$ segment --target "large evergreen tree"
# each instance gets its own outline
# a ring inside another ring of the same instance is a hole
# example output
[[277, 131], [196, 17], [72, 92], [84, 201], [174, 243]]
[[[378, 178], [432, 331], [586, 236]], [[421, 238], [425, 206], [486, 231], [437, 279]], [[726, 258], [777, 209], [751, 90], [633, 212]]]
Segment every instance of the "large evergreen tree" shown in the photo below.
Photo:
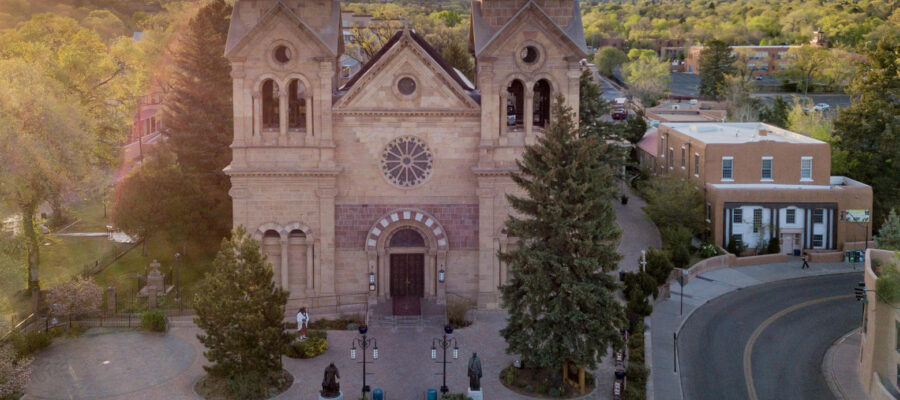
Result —
[[598, 362], [610, 346], [622, 345], [619, 329], [624, 323], [624, 313], [614, 294], [618, 286], [609, 272], [615, 269], [620, 258], [616, 248], [621, 233], [616, 224], [611, 201], [615, 194], [612, 169], [601, 161], [606, 145], [593, 136], [580, 135], [572, 110], [563, 104], [563, 98], [558, 96], [553, 107], [553, 123], [536, 145], [527, 148], [512, 179], [524, 192], [524, 197], [508, 195], [508, 201], [515, 211], [506, 224], [510, 237], [515, 237], [521, 242], [518, 248], [500, 254], [501, 261], [510, 264], [510, 280], [502, 288], [502, 305], [509, 313], [507, 326], [500, 331], [508, 344], [507, 352], [520, 355], [527, 365], [557, 371], [568, 361], [590, 368]]
[[833, 171], [837, 174], [843, 174], [871, 185], [874, 193], [873, 206], [873, 221], [880, 225], [892, 208], [900, 208], [900, 137], [900, 121], [897, 117], [900, 112], [900, 38], [880, 41], [873, 50], [868, 51], [867, 59], [860, 67], [860, 72], [851, 86], [852, 104], [840, 110], [834, 123], [833, 140]]
[[700, 51], [699, 66], [700, 83], [699, 90], [700, 95], [709, 97], [718, 98], [723, 97], [726, 85], [726, 76], [734, 73], [735, 56], [732, 53], [731, 48], [725, 43], [719, 40], [710, 40], [706, 44], [704, 49]]
[[223, 56], [232, 7], [223, 0], [214, 0], [199, 10], [180, 39], [175, 53], [171, 89], [166, 97], [162, 117], [168, 148], [177, 155], [177, 160], [184, 173], [199, 178], [194, 180], [206, 194], [202, 201], [191, 203], [187, 212], [201, 215], [202, 224], [191, 224], [196, 228], [191, 237], [211, 236], [217, 240], [227, 235], [231, 225], [231, 202], [228, 192], [230, 185], [229, 178], [221, 171], [232, 161], [230, 148], [233, 138], [232, 83], [230, 62]]
[[233, 231], [232, 238], [224, 240], [214, 262], [215, 270], [207, 275], [198, 287], [194, 302], [196, 314], [194, 321], [205, 333], [197, 337], [208, 350], [203, 354], [212, 364], [203, 368], [210, 374], [233, 382], [258, 382], [260, 392], [270, 383], [282, 369], [281, 355], [292, 338], [282, 329], [288, 293], [274, 284], [272, 266], [260, 251], [259, 243], [247, 234], [242, 226]]

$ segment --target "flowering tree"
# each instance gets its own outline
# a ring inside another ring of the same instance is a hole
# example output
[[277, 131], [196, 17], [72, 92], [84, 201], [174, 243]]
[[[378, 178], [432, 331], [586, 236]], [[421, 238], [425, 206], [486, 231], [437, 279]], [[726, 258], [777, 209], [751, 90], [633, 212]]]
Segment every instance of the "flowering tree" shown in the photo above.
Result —
[[5, 399], [23, 391], [30, 379], [32, 358], [28, 358], [16, 359], [16, 355], [14, 350], [11, 345], [4, 344], [0, 346], [0, 398]]
[[91, 278], [79, 278], [73, 281], [61, 284], [51, 289], [47, 297], [48, 304], [51, 304], [51, 314], [59, 316], [67, 316], [70, 320], [72, 316], [82, 315], [99, 310], [102, 303], [103, 289], [96, 285]]

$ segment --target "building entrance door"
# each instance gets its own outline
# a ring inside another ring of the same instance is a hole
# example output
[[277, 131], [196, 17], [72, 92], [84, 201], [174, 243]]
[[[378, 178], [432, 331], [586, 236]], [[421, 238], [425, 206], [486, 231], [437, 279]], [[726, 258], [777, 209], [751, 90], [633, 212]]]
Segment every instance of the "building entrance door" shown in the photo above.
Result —
[[417, 315], [421, 314], [421, 300], [424, 295], [424, 254], [414, 254], [390, 254], [390, 260], [391, 264], [390, 271], [390, 281], [391, 285], [390, 289], [393, 306], [393, 315]]
[[781, 234], [781, 247], [782, 253], [787, 254], [793, 254], [793, 234]]

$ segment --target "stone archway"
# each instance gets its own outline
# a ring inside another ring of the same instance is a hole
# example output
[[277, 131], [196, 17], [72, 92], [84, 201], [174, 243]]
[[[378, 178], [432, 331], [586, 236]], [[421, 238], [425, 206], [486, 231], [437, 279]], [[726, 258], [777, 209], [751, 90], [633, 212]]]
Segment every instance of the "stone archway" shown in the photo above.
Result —
[[[385, 301], [391, 298], [391, 254], [422, 254], [423, 260], [424, 298], [441, 303], [445, 300], [444, 284], [438, 282], [438, 271], [444, 270], [449, 280], [452, 275], [447, 265], [449, 242], [446, 231], [437, 219], [428, 212], [413, 208], [399, 208], [378, 218], [366, 236], [365, 249], [370, 273], [374, 273], [376, 277], [376, 290], [371, 294], [381, 301]], [[418, 233], [422, 239], [421, 247], [416, 246], [408, 247], [391, 246], [391, 240], [398, 232], [411, 231]]]

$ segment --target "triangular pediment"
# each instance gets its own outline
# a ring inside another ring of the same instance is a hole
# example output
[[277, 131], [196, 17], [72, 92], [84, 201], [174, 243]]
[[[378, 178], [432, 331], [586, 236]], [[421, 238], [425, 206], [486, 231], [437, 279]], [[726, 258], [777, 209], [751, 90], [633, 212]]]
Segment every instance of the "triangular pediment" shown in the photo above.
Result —
[[279, 0], [252, 26], [243, 25], [239, 17], [239, 12], [237, 8], [233, 15], [225, 50], [225, 57], [238, 57], [244, 51], [265, 38], [265, 33], [273, 30], [275, 24], [285, 23], [297, 32], [299, 38], [310, 38], [312, 43], [324, 53], [335, 57], [337, 51], [324, 42], [309, 25], [304, 22], [298, 15], [280, 0]]
[[477, 26], [479, 32], [474, 36], [482, 37], [474, 43], [477, 56], [490, 55], [507, 47], [509, 39], [515, 37], [517, 33], [524, 31], [538, 31], [557, 43], [561, 43], [567, 49], [566, 53], [582, 58], [587, 57], [587, 49], [576, 0], [575, 17], [570, 25], [564, 29], [557, 25], [549, 15], [538, 5], [534, 1], [529, 1], [502, 27], [496, 33], [486, 27], [479, 21], [473, 21]]
[[407, 111], [438, 111], [479, 110], [479, 104], [472, 98], [470, 83], [436, 54], [437, 53], [412, 31], [402, 31], [397, 33], [371, 61], [349, 82], [341, 89], [347, 91], [335, 105], [335, 110], [388, 112]]

